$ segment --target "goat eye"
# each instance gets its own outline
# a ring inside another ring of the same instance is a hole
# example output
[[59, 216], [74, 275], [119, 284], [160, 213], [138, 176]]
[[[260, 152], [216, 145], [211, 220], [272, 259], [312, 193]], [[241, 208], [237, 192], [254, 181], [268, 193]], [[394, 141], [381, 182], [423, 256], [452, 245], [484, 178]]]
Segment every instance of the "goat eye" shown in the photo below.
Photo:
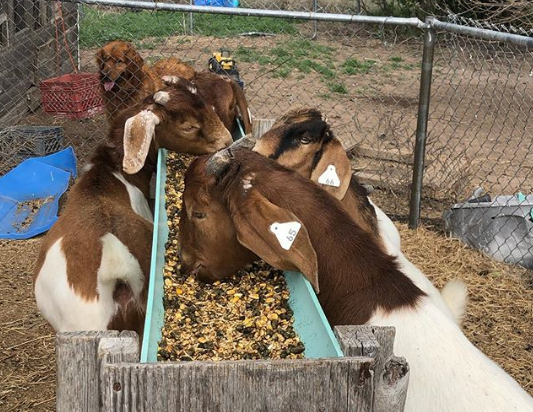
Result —
[[310, 143], [310, 139], [307, 137], [304, 136], [300, 137], [300, 142], [303, 144], [308, 144]]
[[182, 129], [186, 131], [190, 131], [200, 128], [196, 126], [191, 124], [186, 124], [182, 126]]
[[199, 219], [199, 220], [204, 218], [206, 217], [206, 213], [196, 212], [192, 212], [192, 217], [195, 219]]

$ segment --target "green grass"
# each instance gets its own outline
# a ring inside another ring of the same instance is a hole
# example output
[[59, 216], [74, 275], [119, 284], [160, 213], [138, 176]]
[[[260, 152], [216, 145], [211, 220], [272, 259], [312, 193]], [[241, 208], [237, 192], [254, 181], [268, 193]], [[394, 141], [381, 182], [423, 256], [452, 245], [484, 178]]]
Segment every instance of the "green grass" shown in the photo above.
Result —
[[410, 70], [414, 69], [415, 66], [411, 64], [404, 63], [404, 58], [400, 57], [393, 56], [389, 58], [390, 64], [386, 65], [383, 66], [383, 68], [386, 72], [390, 67], [390, 69], [397, 70]]
[[327, 86], [329, 90], [335, 93], [342, 94], [346, 94], [349, 92], [348, 91], [344, 84], [340, 83], [328, 83]]
[[403, 58], [398, 56], [393, 56], [389, 58], [389, 61], [399, 63], [403, 62]]
[[376, 64], [376, 60], [365, 60], [361, 61], [356, 58], [348, 58], [342, 65], [343, 70], [349, 75], [358, 74], [365, 74], [369, 73]]
[[235, 56], [239, 61], [248, 62], [255, 62], [261, 65], [265, 65], [279, 66], [273, 72], [273, 76], [277, 78], [288, 78], [294, 70], [299, 72], [297, 78], [302, 78], [301, 74], [308, 74], [314, 72], [320, 75], [321, 81], [326, 82], [337, 77], [335, 65], [334, 66], [332, 57], [336, 49], [332, 47], [321, 45], [315, 42], [305, 39], [296, 39], [284, 43], [280, 43], [273, 48], [264, 52], [252, 47], [239, 46], [235, 51]]
[[[189, 26], [188, 13], [168, 12], [159, 11], [155, 12], [148, 11], [134, 12], [129, 11], [120, 13], [97, 10], [84, 6], [84, 15], [80, 25], [80, 44], [85, 48], [101, 46], [110, 41], [118, 39], [134, 42], [138, 42], [146, 38], [165, 38], [173, 35], [186, 34]], [[277, 34], [298, 34], [297, 26], [298, 22], [293, 20], [274, 19], [240, 16], [231, 16], [196, 14], [194, 18], [194, 35], [225, 37], [253, 31]]]
[[332, 98], [331, 94], [327, 93], [320, 93], [322, 94], [318, 94], [317, 96], [323, 99], [329, 100], [333, 99]]

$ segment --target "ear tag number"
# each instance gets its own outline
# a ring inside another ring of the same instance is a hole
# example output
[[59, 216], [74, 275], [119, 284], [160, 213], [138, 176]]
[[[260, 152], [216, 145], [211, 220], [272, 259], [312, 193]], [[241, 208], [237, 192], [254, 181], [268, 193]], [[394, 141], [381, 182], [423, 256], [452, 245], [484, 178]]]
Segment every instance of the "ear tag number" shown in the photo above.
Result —
[[301, 227], [300, 223], [296, 221], [283, 223], [275, 222], [270, 226], [270, 231], [275, 234], [279, 242], [281, 247], [286, 250], [290, 250], [291, 247]]
[[336, 187], [340, 187], [341, 182], [336, 172], [336, 169], [334, 165], [330, 164], [327, 168], [325, 172], [318, 178], [318, 183], [324, 185]]

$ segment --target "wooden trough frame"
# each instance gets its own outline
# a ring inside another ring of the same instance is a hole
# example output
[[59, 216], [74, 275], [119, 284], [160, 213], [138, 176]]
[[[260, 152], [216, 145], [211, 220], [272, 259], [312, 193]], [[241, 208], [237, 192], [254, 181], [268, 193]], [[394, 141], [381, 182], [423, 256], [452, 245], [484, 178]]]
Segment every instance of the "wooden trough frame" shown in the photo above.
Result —
[[215, 412], [275, 412], [279, 411], [302, 412], [403, 412], [407, 391], [409, 369], [406, 360], [393, 356], [394, 329], [389, 327], [341, 326], [334, 329], [346, 357], [303, 360], [193, 362], [139, 363], [139, 337], [133, 332], [77, 332], [59, 333], [56, 338], [57, 378], [57, 412], [150, 411]]
[[[295, 360], [154, 362], [153, 346], [157, 347], [157, 327], [147, 317], [143, 355], [137, 334], [129, 331], [83, 332], [58, 333], [56, 339], [57, 377], [57, 412], [150, 411], [215, 412], [403, 412], [407, 393], [409, 369], [405, 359], [393, 356], [394, 332], [393, 327], [340, 326], [333, 329], [344, 356], [336, 357]], [[254, 135], [260, 135], [271, 127], [273, 120], [254, 121]], [[163, 208], [156, 208], [156, 217], [165, 215]], [[163, 183], [163, 172], [157, 176], [159, 188]], [[154, 229], [154, 242], [157, 242], [158, 229]], [[155, 280], [151, 279], [150, 288], [154, 288]], [[153, 256], [152, 260], [160, 260], [160, 256]]]

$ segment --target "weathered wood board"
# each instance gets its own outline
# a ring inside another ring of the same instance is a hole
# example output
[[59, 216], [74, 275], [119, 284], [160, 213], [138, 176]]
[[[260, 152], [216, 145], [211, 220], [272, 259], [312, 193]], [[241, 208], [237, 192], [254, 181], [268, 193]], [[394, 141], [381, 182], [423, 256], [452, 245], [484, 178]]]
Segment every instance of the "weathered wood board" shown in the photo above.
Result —
[[394, 331], [390, 328], [374, 328], [354, 326], [344, 326], [335, 329], [345, 353], [354, 354], [367, 353], [371, 356], [351, 356], [338, 358], [270, 361], [180, 362], [158, 363], [139, 363], [139, 344], [134, 332], [94, 332], [60, 333], [57, 338], [57, 359], [58, 373], [57, 412], [144, 411], [222, 412], [273, 412], [277, 411], [306, 412], [382, 412], [402, 412], [407, 388], [408, 368], [404, 360], [392, 355]]

